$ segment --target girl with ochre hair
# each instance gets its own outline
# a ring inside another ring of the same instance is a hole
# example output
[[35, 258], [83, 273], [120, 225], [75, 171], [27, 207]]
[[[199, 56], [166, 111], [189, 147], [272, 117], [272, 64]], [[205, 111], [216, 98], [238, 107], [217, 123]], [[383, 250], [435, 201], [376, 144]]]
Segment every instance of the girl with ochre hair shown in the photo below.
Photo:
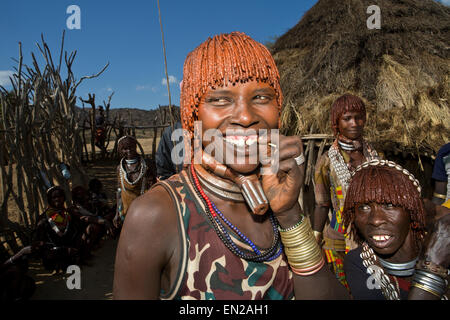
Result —
[[116, 227], [120, 228], [126, 216], [129, 207], [132, 202], [135, 199], [146, 192], [154, 182], [154, 176], [151, 169], [144, 158], [137, 153], [137, 145], [138, 143], [135, 137], [131, 136], [123, 136], [118, 141], [118, 153], [121, 157], [120, 163], [117, 167], [117, 188], [119, 194], [117, 198], [116, 215], [113, 222]]
[[343, 214], [344, 224], [360, 246], [347, 254], [344, 263], [345, 272], [352, 296], [356, 299], [380, 299], [393, 300], [415, 298], [419, 299], [442, 298], [447, 288], [446, 281], [448, 264], [448, 221], [439, 221], [438, 226], [447, 228], [447, 235], [436, 233], [433, 237], [439, 236], [441, 244], [446, 243], [440, 248], [432, 240], [428, 246], [424, 245], [426, 215], [420, 195], [420, 184], [408, 171], [392, 161], [374, 160], [363, 164], [356, 169], [348, 189]]
[[[278, 142], [269, 142], [258, 135], [259, 130], [274, 131], [278, 129], [282, 100], [278, 70], [267, 48], [242, 33], [234, 32], [209, 38], [188, 55], [184, 64], [180, 107], [186, 145], [190, 148], [194, 143], [194, 121], [201, 121], [201, 135], [213, 128], [221, 134], [215, 143], [233, 155], [240, 152], [244, 161], [239, 163], [209, 151], [210, 141], [202, 139], [200, 163], [187, 164], [182, 172], [156, 184], [151, 190], [135, 200], [128, 210], [117, 249], [113, 293], [115, 299], [331, 299], [349, 296], [325, 265], [322, 253], [314, 238], [308, 218], [304, 217], [298, 202], [298, 195], [303, 182], [304, 169], [302, 141], [299, 137], [279, 136]], [[265, 153], [255, 162], [250, 161], [255, 143], [259, 149], [278, 155], [280, 171], [260, 175], [260, 169], [272, 166], [263, 160]]]
[[356, 167], [365, 161], [379, 158], [379, 154], [363, 139], [364, 128], [366, 121], [366, 110], [364, 102], [360, 97], [350, 94], [345, 94], [337, 98], [331, 107], [331, 127], [336, 138], [329, 150], [318, 159], [315, 170], [314, 180], [315, 204], [313, 229], [317, 240], [322, 246], [328, 264], [342, 284], [348, 287], [343, 267], [343, 260], [346, 252], [355, 246], [353, 240], [344, 237], [346, 233], [342, 220], [342, 212], [351, 173]]

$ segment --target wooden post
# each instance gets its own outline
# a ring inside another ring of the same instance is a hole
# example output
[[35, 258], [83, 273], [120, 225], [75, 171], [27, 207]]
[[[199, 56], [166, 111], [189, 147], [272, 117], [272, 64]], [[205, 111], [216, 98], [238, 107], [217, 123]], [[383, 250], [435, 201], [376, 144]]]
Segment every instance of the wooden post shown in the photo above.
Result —
[[153, 130], [153, 134], [152, 149], [152, 158], [155, 159], [156, 149], [156, 142], [158, 130], [159, 129], [155, 126]]
[[[107, 65], [96, 75], [83, 77], [76, 83], [71, 67], [76, 55], [73, 51], [70, 55], [65, 54], [65, 61], [67, 69], [67, 78], [63, 80], [60, 73], [63, 53], [63, 44], [61, 48], [58, 67], [54, 65], [50, 50], [42, 37], [42, 44], [36, 44], [45, 61], [44, 68], [40, 67], [32, 52], [32, 67], [22, 64], [21, 43], [19, 47], [18, 73], [11, 80], [12, 89], [9, 93], [0, 86], [1, 121], [0, 125], [2, 150], [9, 155], [8, 163], [0, 162], [0, 228], [10, 227], [20, 239], [23, 244], [27, 244], [38, 215], [46, 203], [46, 187], [40, 173], [44, 173], [52, 183], [62, 186], [65, 190], [69, 192], [69, 185], [59, 172], [58, 165], [63, 161], [69, 164], [75, 179], [83, 180], [86, 176], [81, 165], [82, 140], [80, 136], [80, 130], [85, 130], [79, 127], [75, 109], [76, 95], [76, 89], [83, 80], [99, 76], [106, 69]], [[19, 209], [22, 222], [21, 226], [8, 220], [8, 201], [12, 198]], [[70, 201], [70, 192], [67, 196]]]

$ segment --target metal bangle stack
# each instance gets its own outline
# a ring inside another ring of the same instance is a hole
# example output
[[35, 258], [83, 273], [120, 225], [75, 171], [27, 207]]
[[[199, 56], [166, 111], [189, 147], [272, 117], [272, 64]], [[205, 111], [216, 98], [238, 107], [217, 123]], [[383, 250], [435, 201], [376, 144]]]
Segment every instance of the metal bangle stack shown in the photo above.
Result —
[[321, 269], [325, 262], [320, 248], [316, 241], [308, 218], [303, 216], [301, 221], [292, 227], [285, 229], [279, 229], [282, 241], [289, 264], [293, 272], [299, 275], [306, 276], [312, 275]]
[[415, 287], [419, 288], [432, 294], [442, 299], [448, 288], [448, 283], [446, 279], [444, 279], [432, 272], [427, 271], [419, 269], [416, 269], [411, 285]]

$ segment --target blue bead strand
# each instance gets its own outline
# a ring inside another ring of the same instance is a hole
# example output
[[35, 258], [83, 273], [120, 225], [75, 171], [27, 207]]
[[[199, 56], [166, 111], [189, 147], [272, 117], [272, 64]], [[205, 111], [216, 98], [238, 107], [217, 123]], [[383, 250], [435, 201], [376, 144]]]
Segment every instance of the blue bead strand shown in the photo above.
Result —
[[240, 238], [244, 240], [253, 250], [257, 255], [261, 254], [261, 252], [257, 249], [255, 244], [247, 237], [223, 215], [221, 211], [217, 208], [213, 202], [211, 202], [213, 208], [223, 221], [233, 230], [238, 234]]

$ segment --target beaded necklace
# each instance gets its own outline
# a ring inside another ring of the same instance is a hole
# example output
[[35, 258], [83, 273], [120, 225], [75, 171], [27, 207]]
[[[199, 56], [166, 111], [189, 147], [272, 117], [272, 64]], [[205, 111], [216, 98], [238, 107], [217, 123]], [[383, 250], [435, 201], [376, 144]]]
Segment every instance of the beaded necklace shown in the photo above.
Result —
[[[57, 210], [52, 208], [49, 208], [46, 213], [47, 217], [47, 221], [49, 222], [50, 226], [55, 233], [59, 236], [61, 237], [65, 235], [69, 229], [70, 217], [68, 213], [65, 209], [61, 210]], [[62, 218], [62, 222], [58, 222], [58, 217]], [[60, 228], [64, 228], [64, 231], [60, 230]], [[59, 224], [60, 226], [56, 225]]]
[[[205, 206], [207, 216], [212, 224], [215, 231], [221, 240], [229, 250], [239, 257], [246, 260], [258, 262], [269, 261], [276, 259], [281, 254], [283, 249], [276, 221], [271, 212], [269, 218], [271, 222], [274, 233], [274, 241], [272, 245], [269, 249], [262, 251], [235, 226], [228, 220], [208, 197], [204, 192], [201, 186], [193, 165], [191, 167], [191, 172], [190, 179], [192, 177], [194, 189]], [[246, 243], [252, 248], [254, 254], [245, 253], [239, 248], [237, 246], [231, 238], [226, 228], [221, 221], [222, 220]]]
[[[338, 138], [335, 141], [329, 149], [328, 154], [330, 161], [331, 166], [333, 167], [336, 173], [338, 179], [344, 190], [348, 189], [350, 178], [351, 180], [351, 173], [350, 164], [347, 164], [344, 159], [339, 150], [338, 144], [340, 146]], [[363, 140], [362, 145], [363, 143], [363, 154], [366, 160], [371, 160], [375, 158], [378, 158], [378, 154]]]
[[120, 163], [120, 169], [119, 171], [121, 184], [122, 186], [122, 190], [126, 190], [124, 184], [124, 180], [130, 185], [134, 186], [136, 184], [142, 179], [141, 189], [140, 193], [141, 195], [144, 193], [146, 184], [146, 179], [145, 175], [147, 168], [145, 160], [141, 157], [140, 158], [140, 167], [139, 165], [140, 171], [139, 176], [137, 177], [135, 181], [131, 182], [128, 180], [127, 174], [128, 174], [124, 167], [123, 162], [124, 158], [123, 157]]
[[362, 251], [360, 255], [364, 266], [367, 268], [367, 272], [372, 275], [377, 283], [378, 283], [383, 294], [387, 300], [400, 300], [400, 290], [398, 282], [394, 275], [395, 286], [392, 282], [389, 276], [385, 272], [378, 262], [379, 258], [375, 254], [372, 248], [365, 242], [362, 245]]

